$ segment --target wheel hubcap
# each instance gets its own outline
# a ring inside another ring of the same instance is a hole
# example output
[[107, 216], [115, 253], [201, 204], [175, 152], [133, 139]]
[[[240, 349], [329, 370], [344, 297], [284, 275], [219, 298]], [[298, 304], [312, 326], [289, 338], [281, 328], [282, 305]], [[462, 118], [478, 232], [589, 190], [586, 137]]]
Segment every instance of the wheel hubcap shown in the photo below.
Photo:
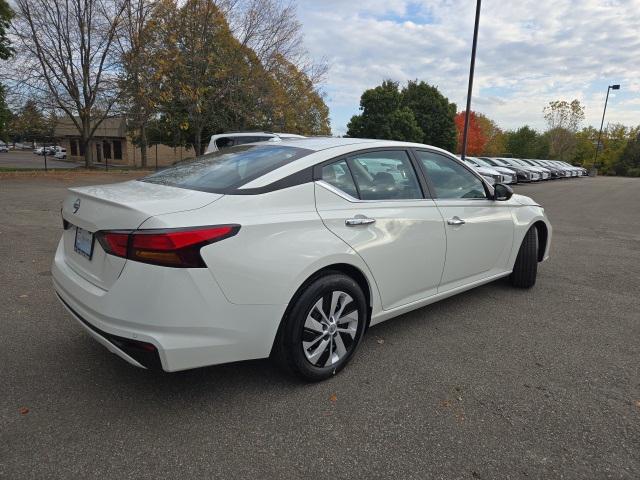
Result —
[[302, 345], [306, 357], [312, 365], [328, 367], [336, 363], [351, 351], [355, 343], [359, 320], [357, 305], [353, 298], [344, 291], [330, 291], [317, 300], [309, 312], [305, 321], [303, 332]]

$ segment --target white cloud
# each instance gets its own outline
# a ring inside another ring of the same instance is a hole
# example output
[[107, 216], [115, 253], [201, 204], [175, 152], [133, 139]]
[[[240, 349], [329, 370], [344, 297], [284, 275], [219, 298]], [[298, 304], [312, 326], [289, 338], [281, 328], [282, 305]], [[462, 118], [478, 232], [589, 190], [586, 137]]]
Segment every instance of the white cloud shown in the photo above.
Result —
[[[482, 9], [472, 108], [487, 114], [506, 129], [526, 124], [543, 129], [542, 107], [551, 100], [579, 98], [586, 106], [587, 124], [599, 125], [606, 87], [609, 83], [621, 83], [623, 87], [616, 97], [611, 97], [606, 120], [631, 124], [640, 124], [640, 107], [635, 100], [640, 93], [640, 0], [616, 1], [596, 1], [544, 0], [511, 2], [484, 0]], [[475, 2], [468, 0], [409, 1], [405, 0], [370, 0], [362, 2], [300, 0], [298, 10], [304, 26], [305, 40], [310, 53], [317, 58], [326, 57], [331, 65], [326, 85], [335, 133], [344, 133], [349, 111], [357, 113], [360, 93], [387, 78], [403, 81], [417, 78], [435, 85], [462, 110], [465, 102]]]

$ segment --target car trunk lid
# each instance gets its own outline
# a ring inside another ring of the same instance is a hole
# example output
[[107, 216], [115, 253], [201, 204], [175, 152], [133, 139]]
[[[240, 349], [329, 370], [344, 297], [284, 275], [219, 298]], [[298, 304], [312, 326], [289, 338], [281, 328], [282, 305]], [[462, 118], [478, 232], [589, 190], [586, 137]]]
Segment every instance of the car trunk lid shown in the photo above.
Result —
[[86, 280], [107, 291], [117, 279], [126, 263], [126, 259], [107, 254], [93, 235], [100, 230], [135, 230], [147, 219], [157, 215], [201, 208], [219, 199], [223, 195], [137, 181], [130, 181], [116, 184], [73, 188], [69, 189], [69, 194], [63, 203], [62, 214], [66, 227], [63, 234], [65, 261], [73, 270]]

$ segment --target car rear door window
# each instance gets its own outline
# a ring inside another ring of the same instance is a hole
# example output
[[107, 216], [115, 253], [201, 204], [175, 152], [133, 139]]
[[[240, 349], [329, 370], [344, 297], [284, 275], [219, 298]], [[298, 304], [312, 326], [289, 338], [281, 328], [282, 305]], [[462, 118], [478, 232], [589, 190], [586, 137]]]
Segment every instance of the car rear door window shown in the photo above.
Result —
[[435, 189], [437, 198], [444, 199], [486, 199], [486, 194], [483, 183], [479, 178], [458, 162], [452, 159], [436, 153], [424, 151], [416, 151], [417, 157], [424, 167], [428, 178]]
[[343, 160], [323, 167], [321, 175], [322, 180], [328, 183], [355, 198], [359, 198], [357, 190], [352, 176], [347, 164], [346, 160]]
[[358, 189], [359, 195], [362, 200], [382, 200], [419, 199], [423, 197], [416, 175], [406, 150], [382, 150], [377, 152], [369, 152], [351, 156], [348, 160], [348, 164]]

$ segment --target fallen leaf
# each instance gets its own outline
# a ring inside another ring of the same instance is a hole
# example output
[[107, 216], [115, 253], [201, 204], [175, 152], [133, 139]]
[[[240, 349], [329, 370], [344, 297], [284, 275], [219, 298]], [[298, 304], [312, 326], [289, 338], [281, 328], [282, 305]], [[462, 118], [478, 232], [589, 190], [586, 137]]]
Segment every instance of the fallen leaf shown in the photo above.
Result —
[[376, 340], [378, 344], [384, 344], [384, 339], [378, 338], [376, 339], [378, 340]]
[[19, 298], [28, 298], [28, 295], [26, 294], [22, 294], [24, 295], [20, 295]]
[[29, 408], [25, 407], [21, 407], [19, 410], [19, 412], [21, 415], [25, 415], [29, 413]]
[[329, 399], [332, 403], [335, 403], [337, 400], [337, 396], [336, 394], [332, 394]]

